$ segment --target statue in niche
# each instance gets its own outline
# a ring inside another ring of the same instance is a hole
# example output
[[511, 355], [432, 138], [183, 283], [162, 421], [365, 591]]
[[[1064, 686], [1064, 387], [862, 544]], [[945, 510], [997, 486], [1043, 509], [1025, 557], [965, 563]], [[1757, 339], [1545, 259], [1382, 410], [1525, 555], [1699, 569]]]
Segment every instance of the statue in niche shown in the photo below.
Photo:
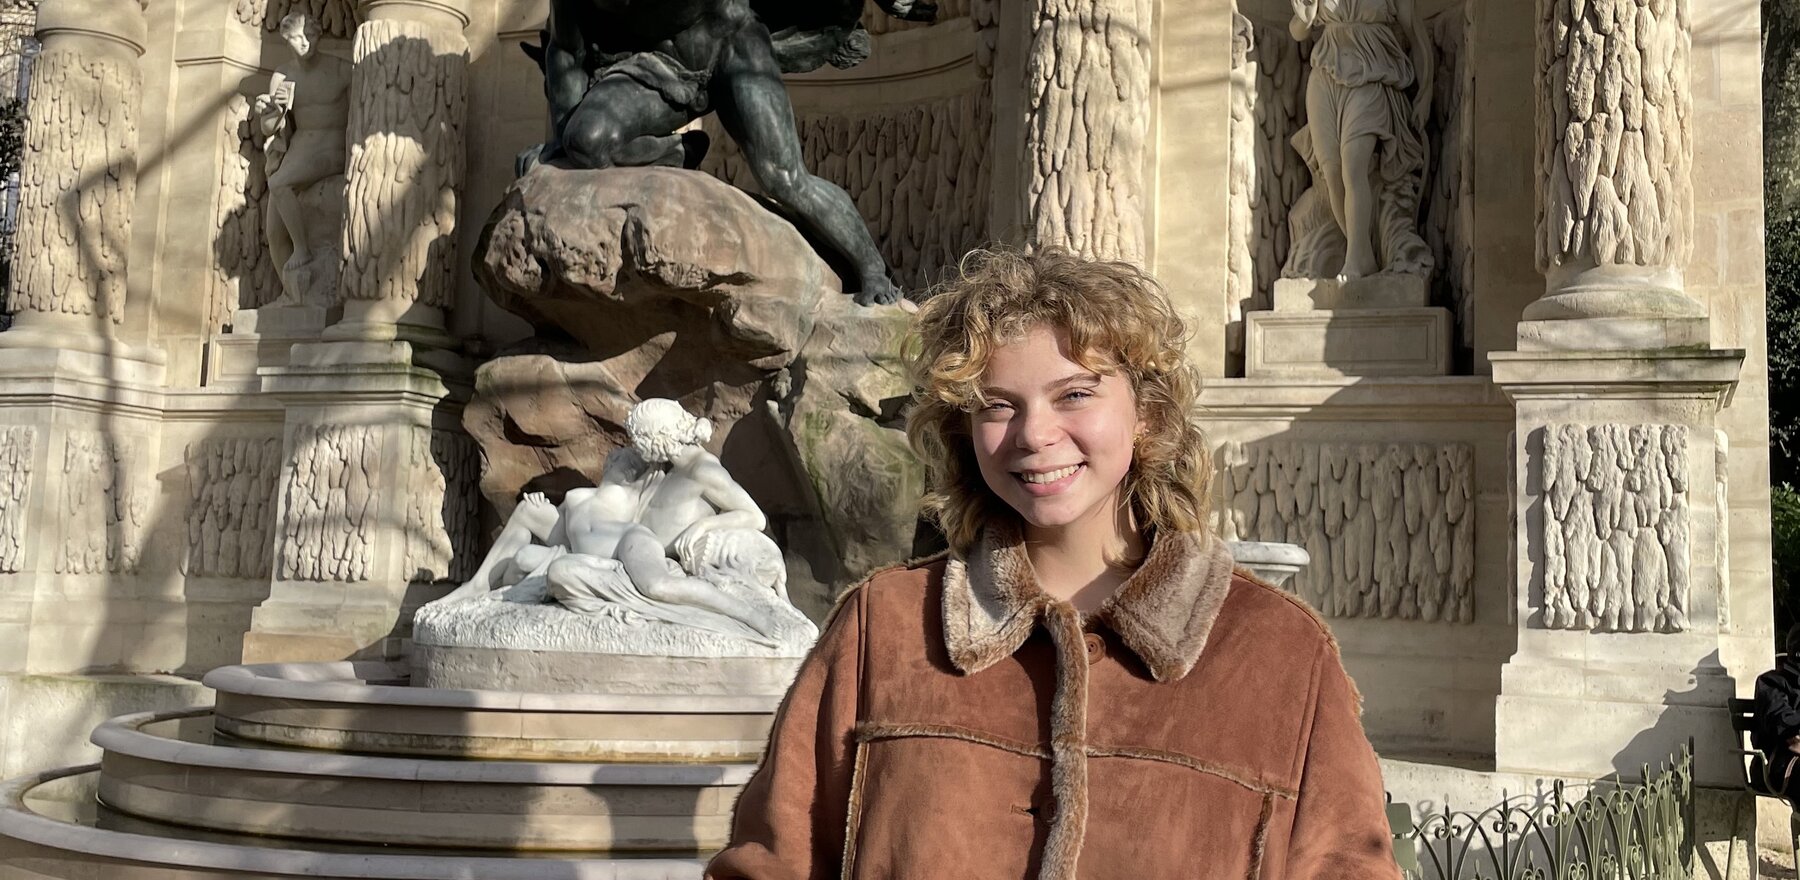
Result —
[[649, 399], [634, 406], [626, 421], [632, 444], [609, 455], [599, 486], [571, 490], [558, 507], [539, 492], [525, 495], [471, 580], [441, 601], [454, 602], [491, 597], [526, 603], [554, 601], [575, 612], [593, 614], [625, 612], [774, 645], [782, 631], [805, 619], [788, 603], [785, 562], [779, 547], [762, 532], [767, 520], [754, 501], [703, 445], [711, 436], [711, 423], [690, 415], [672, 400]]
[[1431, 108], [1435, 59], [1430, 35], [1411, 0], [1292, 0], [1291, 36], [1302, 43], [1317, 34], [1305, 96], [1308, 123], [1290, 141], [1313, 173], [1314, 187], [1302, 195], [1290, 212], [1291, 246], [1284, 277], [1334, 278], [1347, 281], [1380, 273], [1429, 275], [1434, 260], [1418, 229], [1418, 209], [1426, 171], [1426, 125]]
[[[542, 47], [525, 47], [544, 69], [552, 122], [550, 140], [520, 154], [519, 174], [542, 162], [587, 169], [644, 166], [698, 167], [709, 145], [705, 133], [681, 128], [715, 110], [725, 129], [737, 141], [760, 188], [853, 269], [859, 305], [895, 303], [901, 297], [866, 225], [847, 192], [809, 173], [782, 74], [815, 70], [825, 64], [848, 69], [869, 57], [871, 41], [860, 21], [863, 0], [553, 0]], [[923, 0], [876, 0], [885, 13], [907, 21], [934, 20], [937, 6]]]
[[294, 60], [277, 68], [267, 93], [255, 97], [251, 112], [262, 138], [269, 204], [264, 224], [273, 262], [277, 268], [284, 292], [275, 305], [329, 305], [335, 302], [339, 274], [347, 156], [346, 135], [350, 107], [351, 61], [325, 51], [320, 44], [322, 28], [316, 16], [297, 11], [281, 19], [280, 34], [293, 50]]

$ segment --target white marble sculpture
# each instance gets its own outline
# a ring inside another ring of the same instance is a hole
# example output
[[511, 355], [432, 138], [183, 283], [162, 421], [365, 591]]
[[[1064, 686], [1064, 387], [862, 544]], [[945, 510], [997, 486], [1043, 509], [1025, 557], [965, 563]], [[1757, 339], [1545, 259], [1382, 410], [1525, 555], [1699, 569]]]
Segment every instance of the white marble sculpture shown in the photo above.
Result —
[[626, 421], [632, 444], [609, 455], [600, 486], [570, 490], [559, 507], [538, 492], [525, 495], [472, 579], [436, 605], [495, 598], [531, 605], [551, 600], [576, 613], [659, 621], [777, 647], [802, 629], [811, 641], [812, 625], [787, 601], [785, 564], [779, 547], [761, 531], [767, 521], [755, 502], [703, 445], [711, 436], [711, 422], [689, 415], [674, 400], [652, 399], [635, 405]]
[[315, 16], [298, 11], [283, 18], [279, 30], [295, 54], [294, 60], [277, 68], [270, 81], [269, 92], [255, 97], [251, 112], [263, 139], [269, 206], [264, 224], [272, 258], [279, 272], [283, 288], [282, 304], [326, 305], [335, 301], [341, 256], [338, 242], [344, 209], [344, 179], [347, 163], [346, 133], [350, 112], [351, 62], [326, 51], [320, 45], [322, 29]]
[[[1418, 207], [1426, 169], [1426, 125], [1432, 101], [1433, 43], [1411, 0], [1292, 0], [1291, 37], [1302, 42], [1315, 37], [1305, 98], [1308, 122], [1291, 140], [1314, 174], [1315, 186], [1292, 211], [1293, 245], [1284, 275], [1291, 277], [1333, 277], [1345, 281], [1381, 273], [1428, 274], [1432, 265], [1431, 251], [1418, 232]], [[1325, 224], [1322, 207], [1328, 207], [1331, 224]]]

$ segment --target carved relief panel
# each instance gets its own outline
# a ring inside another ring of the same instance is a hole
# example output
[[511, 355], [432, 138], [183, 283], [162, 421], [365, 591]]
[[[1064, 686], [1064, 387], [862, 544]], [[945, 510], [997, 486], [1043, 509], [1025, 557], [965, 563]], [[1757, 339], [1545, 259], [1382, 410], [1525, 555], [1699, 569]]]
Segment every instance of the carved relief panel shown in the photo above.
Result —
[[1226, 443], [1219, 454], [1222, 532], [1226, 539], [1291, 543], [1306, 548], [1313, 561], [1292, 581], [1292, 588], [1327, 616], [1417, 620], [1468, 623], [1473, 617], [1475, 491], [1472, 447], [1466, 444], [1328, 444], [1285, 442], [1245, 444]]

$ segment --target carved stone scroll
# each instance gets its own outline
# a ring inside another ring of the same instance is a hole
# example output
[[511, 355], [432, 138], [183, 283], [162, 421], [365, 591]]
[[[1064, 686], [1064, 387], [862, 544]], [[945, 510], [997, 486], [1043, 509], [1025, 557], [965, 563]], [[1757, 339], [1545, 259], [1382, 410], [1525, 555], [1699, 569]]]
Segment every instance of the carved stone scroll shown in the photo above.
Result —
[[480, 553], [475, 544], [479, 536], [480, 471], [479, 452], [473, 440], [466, 434], [442, 430], [420, 430], [412, 432], [410, 470], [419, 486], [407, 494], [406, 547], [406, 571], [415, 582], [462, 582], [472, 575]]
[[55, 572], [64, 574], [136, 573], [141, 554], [151, 498], [138, 473], [141, 456], [140, 441], [112, 437], [97, 431], [72, 431], [65, 444], [60, 479], [64, 540]]
[[10, 426], [0, 429], [0, 573], [13, 573], [23, 570], [25, 549], [28, 544], [28, 507], [32, 485], [37, 430], [30, 426]]
[[109, 325], [122, 321], [126, 292], [126, 261], [130, 241], [137, 169], [137, 100], [142, 78], [137, 64], [111, 57], [90, 57], [72, 49], [49, 49], [35, 60], [21, 169], [21, 199], [14, 251], [13, 280], [7, 311], [103, 317]]
[[1676, 425], [1560, 425], [1546, 426], [1538, 468], [1543, 494], [1542, 568], [1543, 572], [1542, 624], [1544, 628], [1620, 632], [1674, 632], [1687, 630], [1690, 540], [1687, 427]]
[[276, 438], [224, 438], [207, 440], [186, 449], [186, 462], [189, 498], [186, 520], [188, 545], [181, 571], [188, 576], [257, 579], [267, 579], [271, 573], [274, 541], [275, 493], [281, 465], [281, 441]]
[[282, 488], [282, 518], [277, 578], [292, 581], [355, 581], [367, 579], [370, 568], [370, 546], [377, 524], [372, 517], [378, 506], [379, 430], [371, 426], [302, 425], [295, 429], [293, 463]]
[[355, 67], [350, 127], [351, 146], [344, 242], [343, 297], [352, 300], [409, 301], [447, 310], [453, 303], [457, 209], [465, 165], [463, 136], [467, 98], [468, 44], [459, 30], [403, 20], [369, 21], [358, 28], [353, 51]]
[[1691, 246], [1692, 202], [1690, 171], [1692, 160], [1689, 0], [1637, 0], [1633, 2], [1538, 1], [1537, 173], [1540, 181], [1537, 256], [1539, 270], [1615, 266], [1670, 267], [1684, 265]]
[[1468, 623], [1473, 617], [1475, 495], [1472, 447], [1466, 444], [1319, 444], [1288, 442], [1226, 443], [1220, 454], [1223, 535], [1229, 540], [1284, 542], [1301, 546], [1310, 553], [1313, 563], [1296, 577], [1291, 587], [1327, 616], [1399, 619]]
[[213, 333], [221, 332], [238, 309], [256, 309], [273, 301], [282, 291], [271, 260], [263, 231], [267, 192], [266, 175], [250, 116], [250, 103], [243, 95], [233, 95], [224, 112], [225, 137], [220, 140], [220, 181], [214, 196], [213, 231], [213, 276], [207, 300], [207, 329]]
[[1143, 173], [1149, 119], [1151, 0], [1035, 0], [1029, 18], [1029, 46], [1025, 60], [1025, 236], [1030, 245], [1062, 244], [1088, 257], [1141, 261], [1145, 255], [1145, 188]]

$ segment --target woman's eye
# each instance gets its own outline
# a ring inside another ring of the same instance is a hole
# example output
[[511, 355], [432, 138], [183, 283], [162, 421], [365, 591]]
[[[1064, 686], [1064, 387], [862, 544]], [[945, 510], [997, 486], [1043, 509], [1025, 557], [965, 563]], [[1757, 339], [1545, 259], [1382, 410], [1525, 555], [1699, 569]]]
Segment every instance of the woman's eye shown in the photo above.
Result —
[[1071, 391], [1064, 395], [1063, 399], [1067, 401], [1081, 401], [1092, 397], [1093, 395], [1090, 391], [1078, 389]]

